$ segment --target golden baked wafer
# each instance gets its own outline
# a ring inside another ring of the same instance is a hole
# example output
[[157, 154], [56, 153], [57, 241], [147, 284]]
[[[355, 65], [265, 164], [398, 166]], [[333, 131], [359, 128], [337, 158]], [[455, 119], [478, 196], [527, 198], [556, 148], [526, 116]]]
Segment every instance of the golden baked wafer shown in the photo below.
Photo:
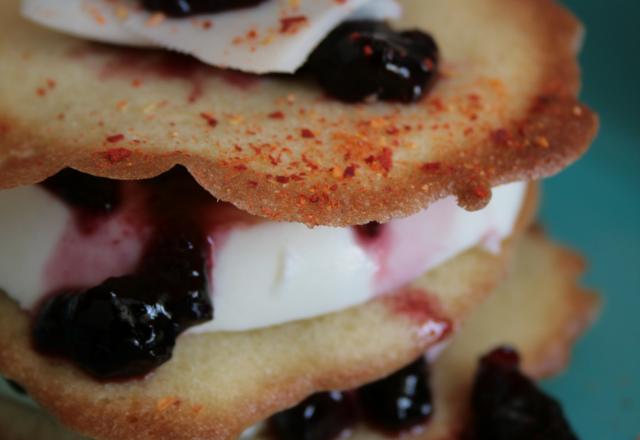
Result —
[[[0, 300], [0, 370], [2, 374], [24, 385], [35, 399], [72, 428], [100, 438], [119, 440], [133, 436], [138, 440], [170, 437], [174, 439], [232, 439], [245, 428], [317, 391], [335, 388], [344, 389], [354, 387], [401, 367], [441, 340], [442, 334], [429, 331], [433, 317], [455, 326], [502, 281], [511, 257], [513, 240], [507, 240], [499, 256], [477, 248], [463, 254], [429, 272], [406, 289], [342, 312], [313, 319], [250, 332], [185, 335], [178, 340], [172, 360], [143, 380], [120, 383], [99, 383], [68, 363], [44, 357], [34, 352], [30, 344], [30, 319], [26, 313], [19, 313], [16, 305], [4, 295]], [[529, 223], [535, 210], [537, 192], [532, 187], [513, 236], [518, 237]]]
[[[456, 439], [466, 422], [470, 383], [479, 357], [496, 346], [507, 344], [517, 347], [523, 357], [525, 371], [533, 377], [540, 378], [556, 373], [566, 366], [572, 345], [576, 338], [594, 318], [598, 307], [598, 298], [577, 286], [577, 280], [584, 268], [583, 260], [575, 254], [550, 242], [539, 232], [530, 232], [518, 245], [515, 266], [506, 282], [501, 285], [490, 299], [477, 309], [451, 344], [432, 366], [432, 387], [435, 398], [435, 415], [423, 434], [409, 438], [424, 440]], [[4, 440], [77, 440], [83, 437], [71, 433], [41, 411], [8, 401], [0, 401], [0, 426], [5, 434]], [[386, 438], [359, 427], [351, 438], [359, 440], [376, 440]], [[141, 438], [135, 435], [118, 438], [124, 440]]]
[[68, 165], [94, 175], [133, 180], [157, 175], [178, 163], [186, 166], [202, 186], [218, 198], [254, 214], [271, 219], [340, 226], [385, 220], [414, 213], [436, 200], [453, 193], [468, 210], [483, 207], [491, 197], [491, 187], [506, 182], [543, 177], [555, 173], [579, 157], [595, 134], [597, 118], [575, 99], [580, 79], [575, 57], [583, 33], [576, 19], [551, 0], [402, 0], [406, 17], [396, 25], [404, 29], [416, 27], [432, 33], [442, 48], [442, 74], [430, 95], [417, 104], [370, 103], [354, 105], [328, 100], [314, 83], [295, 77], [269, 76], [258, 77], [218, 70], [192, 60], [162, 53], [94, 45], [34, 26], [18, 16], [19, 0], [6, 0], [0, 8], [0, 189], [38, 182]]

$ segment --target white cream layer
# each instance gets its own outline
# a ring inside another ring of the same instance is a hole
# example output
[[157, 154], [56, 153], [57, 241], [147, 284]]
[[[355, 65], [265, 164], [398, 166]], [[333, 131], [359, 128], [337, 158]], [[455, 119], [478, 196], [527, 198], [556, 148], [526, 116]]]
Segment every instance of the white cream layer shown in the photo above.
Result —
[[137, 46], [153, 46], [177, 51], [191, 55], [208, 64], [255, 73], [293, 73], [303, 64], [316, 46], [339, 24], [350, 19], [374, 19], [379, 20], [397, 18], [401, 15], [401, 8], [395, 0], [271, 0], [254, 7], [214, 14], [200, 15], [194, 17], [171, 19], [139, 9], [137, 0], [23, 0], [23, 13], [25, 17], [44, 26], [87, 39], [110, 43]]
[[[489, 205], [481, 211], [470, 212], [458, 207], [453, 198], [444, 199], [413, 216], [392, 221], [383, 228], [380, 237], [364, 241], [353, 228], [318, 227], [312, 230], [301, 224], [269, 222], [233, 226], [222, 234], [211, 233], [213, 266], [211, 276], [215, 320], [190, 330], [194, 332], [249, 330], [314, 317], [361, 304], [378, 295], [403, 287], [424, 273], [467, 249], [480, 245], [496, 253], [501, 242], [513, 229], [525, 196], [526, 184], [516, 183], [497, 188]], [[143, 251], [145, 235], [144, 228], [131, 229], [126, 220], [126, 212], [115, 215], [90, 236], [76, 232], [71, 212], [63, 203], [38, 186], [28, 186], [0, 192], [0, 286], [25, 309], [32, 309], [45, 294], [67, 287], [91, 287], [112, 276], [120, 276], [133, 271]]]

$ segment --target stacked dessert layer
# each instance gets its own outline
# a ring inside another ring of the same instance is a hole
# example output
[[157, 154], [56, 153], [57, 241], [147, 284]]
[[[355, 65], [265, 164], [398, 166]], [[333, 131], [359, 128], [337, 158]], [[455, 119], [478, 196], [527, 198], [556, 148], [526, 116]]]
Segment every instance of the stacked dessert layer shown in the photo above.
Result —
[[[514, 431], [546, 438], [575, 438], [558, 405], [522, 374], [512, 344], [522, 352], [524, 372], [538, 378], [564, 367], [573, 340], [594, 316], [598, 301], [575, 287], [580, 261], [530, 230], [538, 199], [536, 180], [561, 170], [584, 152], [596, 130], [596, 116], [576, 100], [579, 77], [575, 58], [581, 31], [575, 19], [552, 1], [466, 0], [297, 0], [232, 1], [70, 0], [63, 5], [51, 0], [9, 0], [0, 4], [0, 323], [0, 372], [40, 410], [2, 403], [0, 425], [16, 439], [74, 436], [49, 419], [51, 414], [68, 428], [94, 439], [331, 439], [348, 433], [357, 439], [374, 439], [403, 434], [417, 438], [508, 438]], [[517, 399], [528, 403], [508, 421], [497, 417]], [[526, 392], [501, 395], [511, 385]], [[19, 391], [6, 396], [25, 402]]]

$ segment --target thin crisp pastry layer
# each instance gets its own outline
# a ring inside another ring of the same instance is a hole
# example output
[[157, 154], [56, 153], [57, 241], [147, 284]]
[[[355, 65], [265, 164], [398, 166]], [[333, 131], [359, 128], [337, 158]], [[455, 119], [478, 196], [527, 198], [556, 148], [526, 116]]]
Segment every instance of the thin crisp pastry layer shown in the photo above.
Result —
[[94, 175], [130, 179], [155, 176], [177, 163], [185, 165], [200, 183], [215, 196], [249, 212], [270, 219], [339, 226], [386, 220], [415, 213], [437, 199], [453, 193], [467, 209], [478, 209], [489, 201], [492, 185], [547, 176], [565, 167], [584, 152], [596, 131], [596, 116], [576, 100], [579, 78], [576, 56], [582, 33], [577, 20], [552, 0], [402, 0], [406, 15], [398, 28], [417, 27], [433, 33], [442, 50], [442, 71], [434, 91], [422, 102], [411, 105], [384, 103], [348, 105], [328, 99], [311, 80], [282, 76], [259, 77], [216, 69], [167, 53], [94, 45], [40, 28], [18, 17], [19, 0], [0, 2], [0, 189], [37, 182], [68, 165]]
[[[506, 343], [517, 347], [523, 357], [525, 371], [533, 377], [540, 378], [556, 373], [566, 366], [572, 345], [576, 338], [595, 317], [599, 302], [596, 296], [577, 286], [577, 279], [584, 270], [584, 262], [579, 256], [550, 242], [540, 232], [532, 232], [518, 244], [516, 263], [509, 277], [488, 301], [479, 307], [465, 324], [463, 329], [432, 367], [432, 383], [436, 412], [432, 421], [422, 434], [412, 437], [418, 440], [457, 440], [468, 416], [469, 388], [479, 357], [496, 346]], [[4, 440], [81, 440], [81, 436], [71, 433], [42, 412], [10, 402], [0, 401], [0, 425], [7, 436]], [[382, 436], [359, 427], [351, 440], [384, 440]], [[139, 439], [135, 434], [118, 440]], [[174, 437], [158, 434], [157, 439]]]
[[314, 319], [251, 332], [184, 335], [178, 339], [173, 358], [144, 380], [103, 384], [90, 378], [67, 362], [39, 356], [30, 347], [30, 318], [5, 296], [0, 296], [0, 373], [24, 385], [34, 399], [72, 428], [101, 439], [120, 440], [133, 437], [137, 440], [168, 438], [175, 440], [233, 439], [246, 428], [320, 390], [352, 388], [380, 377], [410, 362], [430, 347], [441, 342], [444, 335], [432, 331], [431, 316], [450, 323], [453, 329], [502, 281], [511, 260], [514, 241], [529, 223], [535, 209], [536, 194], [532, 187], [513, 238], [505, 241], [499, 256], [477, 248], [459, 256], [428, 273], [408, 288], [380, 298], [362, 306]]

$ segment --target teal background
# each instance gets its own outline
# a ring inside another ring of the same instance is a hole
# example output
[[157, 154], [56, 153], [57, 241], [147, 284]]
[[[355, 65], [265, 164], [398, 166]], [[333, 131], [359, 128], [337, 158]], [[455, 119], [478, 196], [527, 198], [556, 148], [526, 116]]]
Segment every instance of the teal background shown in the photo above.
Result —
[[582, 251], [588, 257], [590, 269], [585, 278], [585, 284], [601, 291], [606, 306], [599, 322], [580, 342], [575, 351], [571, 368], [560, 377], [545, 384], [546, 388], [563, 402], [567, 413], [582, 440], [640, 440], [640, 92], [640, 2], [633, 0], [564, 0], [566, 4], [586, 23], [587, 37], [581, 59], [583, 70], [583, 99], [600, 113], [602, 126], [598, 139], [586, 157], [568, 170], [546, 182], [542, 216], [543, 223], [554, 238]]

